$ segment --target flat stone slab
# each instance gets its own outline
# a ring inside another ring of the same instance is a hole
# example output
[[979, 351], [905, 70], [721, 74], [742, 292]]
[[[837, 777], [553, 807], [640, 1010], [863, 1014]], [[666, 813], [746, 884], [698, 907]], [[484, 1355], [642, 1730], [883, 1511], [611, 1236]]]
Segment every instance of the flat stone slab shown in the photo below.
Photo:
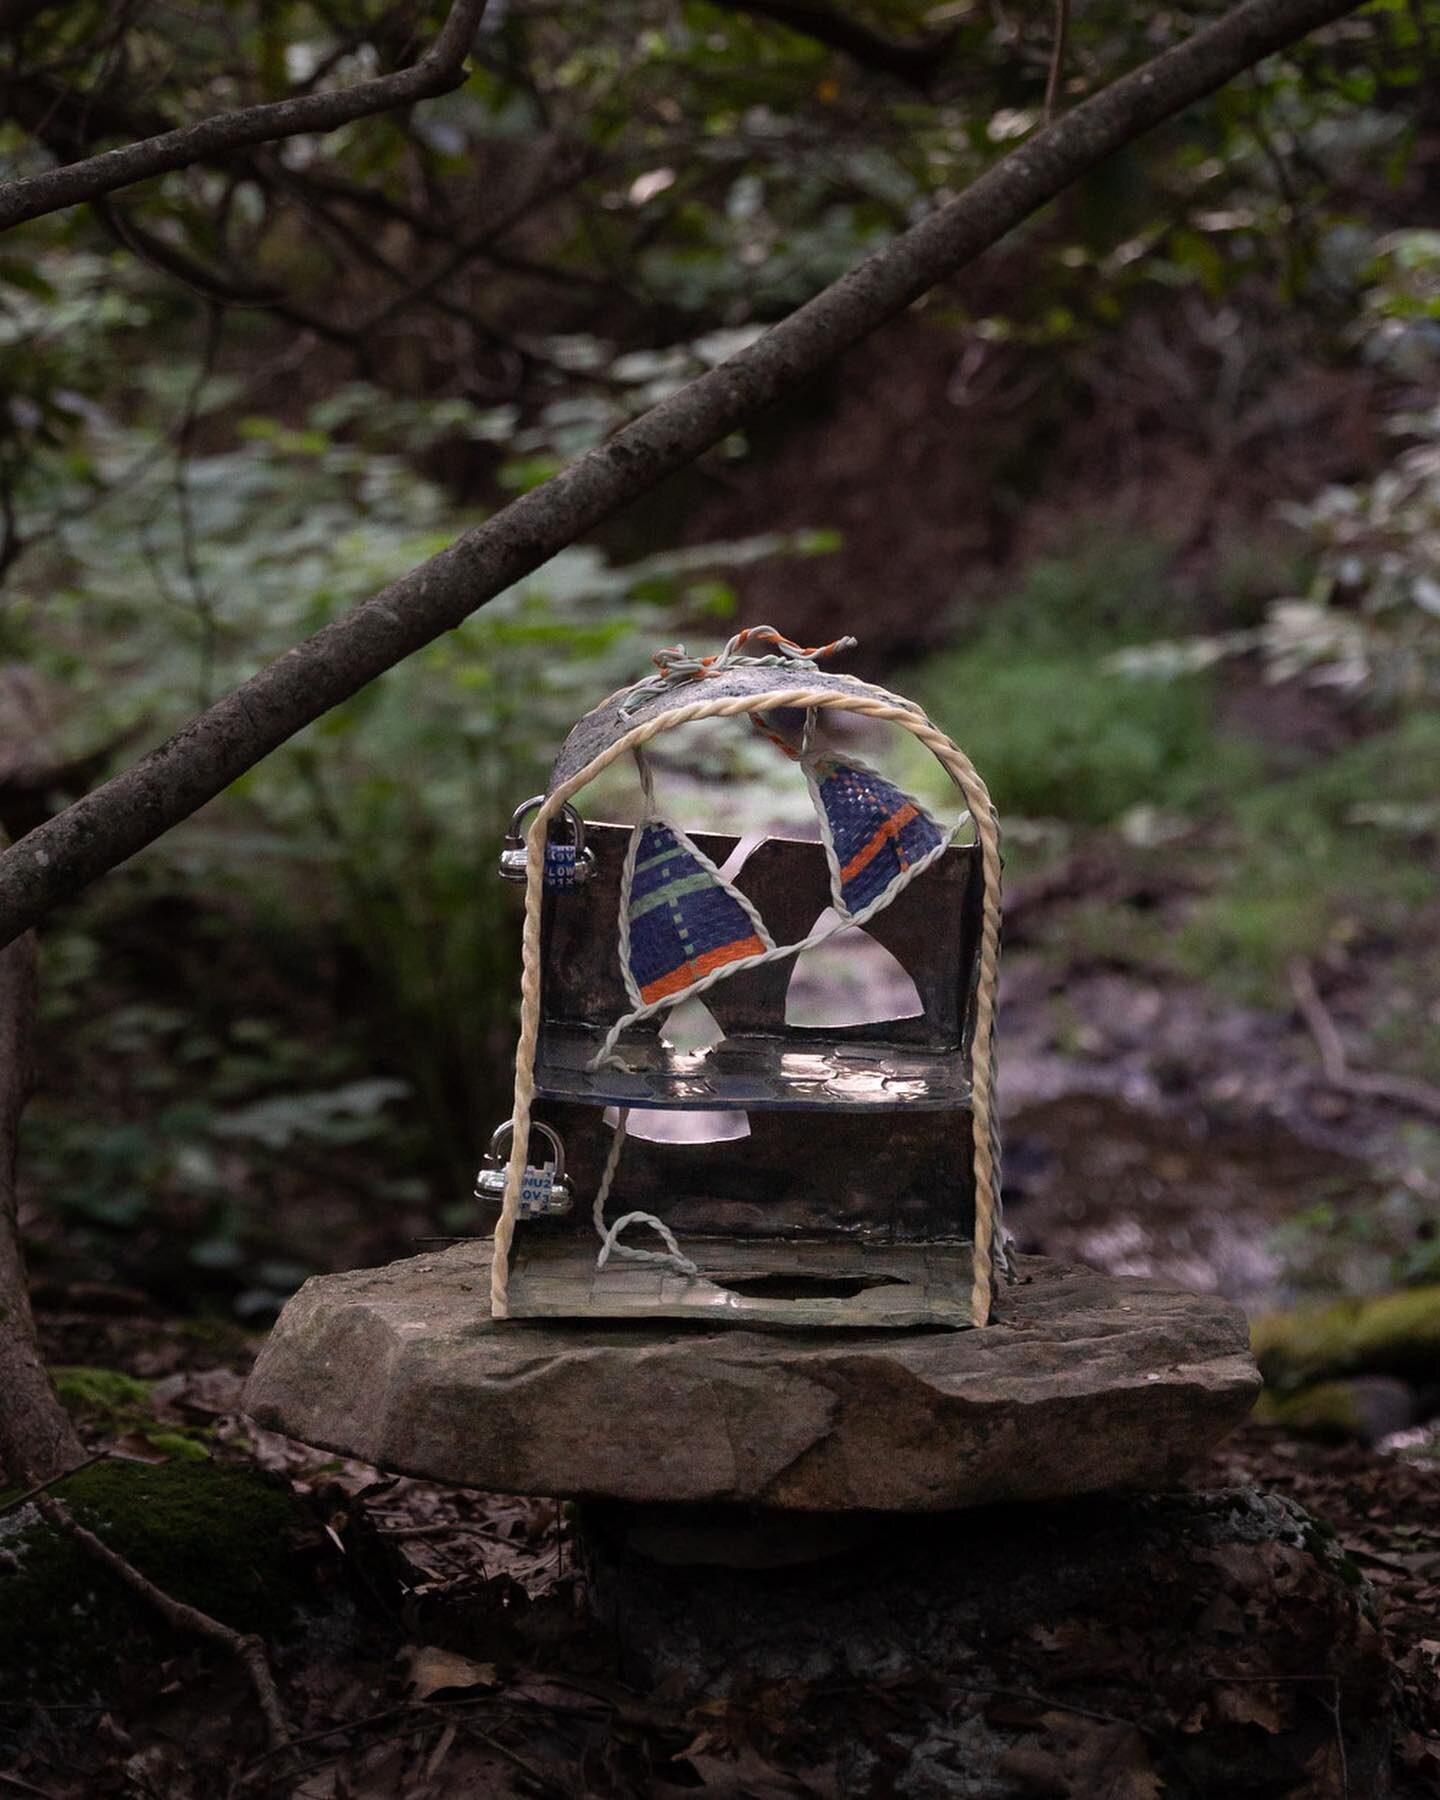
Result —
[[638, 1322], [494, 1321], [488, 1316], [489, 1244], [474, 1243], [378, 1268], [312, 1278], [286, 1306], [250, 1377], [244, 1404], [258, 1425], [395, 1470], [493, 1491], [668, 1503], [727, 1503], [824, 1512], [864, 1509], [923, 1512], [1108, 1490], [1164, 1487], [1247, 1414], [1261, 1386], [1238, 1307], [1150, 1280], [1120, 1280], [1036, 1258], [1018, 1259], [1023, 1281], [1001, 1291], [995, 1323], [972, 1331], [769, 1331]]

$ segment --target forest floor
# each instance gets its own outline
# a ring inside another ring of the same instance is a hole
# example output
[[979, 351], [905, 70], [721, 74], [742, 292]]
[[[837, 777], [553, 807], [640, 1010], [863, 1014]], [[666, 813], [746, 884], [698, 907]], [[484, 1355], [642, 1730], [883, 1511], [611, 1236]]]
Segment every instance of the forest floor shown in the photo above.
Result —
[[[272, 1656], [297, 1749], [284, 1761], [268, 1749], [242, 1672], [211, 1651], [137, 1634], [117, 1642], [103, 1706], [76, 1715], [70, 1702], [37, 1710], [0, 1787], [65, 1800], [107, 1795], [166, 1800], [281, 1794], [315, 1800], [473, 1795], [598, 1795], [840, 1796], [825, 1719], [838, 1706], [853, 1729], [858, 1705], [880, 1750], [899, 1755], [916, 1708], [923, 1717], [937, 1698], [888, 1688], [840, 1697], [796, 1683], [699, 1703], [625, 1684], [615, 1644], [588, 1617], [569, 1508], [404, 1479], [255, 1430], [238, 1410], [247, 1346], [200, 1346], [171, 1321], [79, 1310], [46, 1316], [47, 1351], [59, 1362], [99, 1356], [150, 1381], [145, 1397], [88, 1434], [94, 1447], [154, 1459], [153, 1433], [202, 1440], [214, 1458], [265, 1470], [301, 1498], [309, 1525], [296, 1549], [305, 1569], [307, 1628], [272, 1641]], [[1366, 1581], [1394, 1669], [1396, 1795], [1433, 1794], [1440, 1765], [1440, 1461], [1410, 1448], [1320, 1447], [1250, 1424], [1190, 1474], [1195, 1488], [1255, 1487], [1288, 1496], [1329, 1524]], [[1057, 1675], [1054, 1657], [1039, 1643], [1014, 1678], [1034, 1707], [1089, 1718], [1096, 1703], [1084, 1672]], [[1161, 1792], [1149, 1776], [1095, 1775], [1092, 1742], [1076, 1737], [1069, 1786], [1042, 1791], [1135, 1800]], [[1154, 1737], [1182, 1729], [1143, 1682], [1110, 1673], [1106, 1712]], [[1322, 1800], [1352, 1792], [1348, 1785], [1323, 1777], [1279, 1791]], [[1245, 1720], [1260, 1737], [1281, 1727], [1259, 1697]]]

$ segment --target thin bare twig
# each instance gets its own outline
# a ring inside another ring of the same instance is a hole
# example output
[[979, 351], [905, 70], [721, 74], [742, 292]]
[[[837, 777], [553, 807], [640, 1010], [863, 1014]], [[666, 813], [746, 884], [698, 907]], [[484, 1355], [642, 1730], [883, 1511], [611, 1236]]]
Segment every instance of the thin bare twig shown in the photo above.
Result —
[[148, 1604], [172, 1627], [210, 1640], [228, 1651], [246, 1666], [265, 1723], [272, 1750], [282, 1750], [290, 1744], [290, 1734], [262, 1640], [254, 1634], [241, 1634], [209, 1615], [169, 1595], [75, 1518], [67, 1506], [51, 1493], [41, 1491], [34, 1500], [38, 1511], [57, 1529], [64, 1532]]
[[68, 1469], [59, 1472], [0, 1505], [0, 1516], [18, 1510], [58, 1483], [81, 1471], [109, 1458], [109, 1451], [100, 1451]]
[[548, 1794], [564, 1794], [565, 1790], [552, 1778], [547, 1776], [534, 1764], [492, 1734], [468, 1719], [455, 1721], [463, 1733], [476, 1739], [510, 1762]]
[[1054, 36], [1045, 94], [1043, 115], [1045, 124], [1050, 124], [1054, 117], [1062, 83], [1068, 36], [1070, 9], [1068, 0], [1056, 0]]
[[[503, 1704], [513, 1709], [515, 1702], [494, 1691], [480, 1694], [458, 1694], [449, 1698], [434, 1698], [407, 1702], [310, 1732], [292, 1739], [286, 1749], [295, 1750], [334, 1737], [360, 1733], [408, 1717], [430, 1722], [460, 1713], [471, 1707], [493, 1707]], [[241, 1785], [275, 1757], [276, 1749], [270, 1749], [260, 1753], [239, 1772], [238, 1781]], [[546, 1677], [555, 1685], [564, 1687], [576, 1685], [560, 1676]], [[560, 1711], [571, 1713], [578, 1709], [537, 1707], [537, 1711]], [[585, 1717], [602, 1716], [586, 1712]], [[537, 1779], [545, 1780], [537, 1771]], [[613, 1703], [608, 1710], [614, 1712]]]
[[1440, 1120], [1440, 1088], [1415, 1077], [1352, 1070], [1338, 1027], [1321, 1000], [1311, 969], [1303, 959], [1297, 958], [1290, 964], [1290, 984], [1299, 1013], [1316, 1043], [1326, 1084], [1340, 1091], [1386, 1101]]

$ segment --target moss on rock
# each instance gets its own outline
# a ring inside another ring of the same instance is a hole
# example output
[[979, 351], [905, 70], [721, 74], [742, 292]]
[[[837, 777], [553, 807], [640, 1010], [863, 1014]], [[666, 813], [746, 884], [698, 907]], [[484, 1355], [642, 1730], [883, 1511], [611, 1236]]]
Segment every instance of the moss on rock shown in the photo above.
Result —
[[1252, 1348], [1269, 1385], [1290, 1390], [1320, 1378], [1358, 1372], [1434, 1377], [1440, 1370], [1440, 1285], [1426, 1285], [1371, 1299], [1350, 1299], [1261, 1317], [1252, 1322]]
[[[314, 1520], [289, 1492], [258, 1473], [205, 1460], [149, 1465], [115, 1460], [81, 1469], [54, 1488], [79, 1520], [165, 1590], [238, 1630], [276, 1636], [292, 1626], [315, 1585], [306, 1551], [315, 1538]], [[44, 1520], [32, 1503], [0, 1516], [0, 1687], [11, 1700], [102, 1694], [112, 1672], [148, 1639], [151, 1650], [169, 1651], [164, 1623], [86, 1551]]]
[[116, 1437], [129, 1433], [144, 1439], [157, 1450], [173, 1458], [205, 1459], [213, 1434], [210, 1428], [173, 1422], [158, 1423], [152, 1406], [152, 1383], [113, 1369], [79, 1366], [53, 1366], [49, 1371], [58, 1395], [70, 1415], [86, 1431]]
[[1265, 1390], [1257, 1404], [1254, 1417], [1262, 1423], [1278, 1425], [1301, 1435], [1317, 1437], [1329, 1441], [1342, 1441], [1362, 1436], [1362, 1422], [1349, 1383], [1332, 1380], [1287, 1395]]

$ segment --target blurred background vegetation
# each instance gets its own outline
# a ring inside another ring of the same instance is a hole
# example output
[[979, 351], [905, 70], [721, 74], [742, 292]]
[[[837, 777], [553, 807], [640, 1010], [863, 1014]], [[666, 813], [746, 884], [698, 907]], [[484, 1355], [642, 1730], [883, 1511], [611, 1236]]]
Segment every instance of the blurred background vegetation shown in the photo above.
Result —
[[[1291, 990], [1296, 959], [1315, 973], [1356, 1057], [1422, 1084], [1439, 1082], [1440, 598], [1440, 5], [1382, 0], [1127, 151], [791, 401], [291, 743], [194, 820], [51, 920], [43, 935], [44, 1077], [27, 1122], [25, 1223], [40, 1283], [133, 1289], [169, 1307], [262, 1323], [307, 1271], [404, 1252], [419, 1233], [467, 1229], [469, 1176], [508, 1095], [517, 976], [514, 896], [494, 878], [499, 838], [571, 721], [674, 640], [702, 648], [761, 620], [811, 643], [854, 632], [858, 670], [919, 696], [986, 772], [1009, 832], [1016, 929], [1013, 1223], [1059, 1153], [1026, 1064], [1120, 1070], [1102, 977], [1214, 1041], [1142, 1098], [1175, 1106], [1197, 1142], [1236, 1121], [1259, 1132], [1251, 1183], [1308, 1205], [1306, 1229], [1264, 1238], [1267, 1275], [1247, 1286], [1214, 1256], [1197, 1277], [1254, 1294], [1436, 1280], [1437, 1131], [1427, 1117], [1306, 1087], [1316, 1058]], [[196, 708], [738, 346], [970, 180], [1040, 124], [1052, 46], [1052, 8], [1025, 0], [857, 0], [841, 14], [771, 2], [491, 0], [467, 85], [414, 111], [229, 156], [10, 233], [0, 245], [1, 819], [14, 835], [181, 725]], [[5, 158], [20, 172], [244, 102], [401, 66], [443, 11], [424, 1], [81, 4], [26, 13], [1, 46]], [[1222, 7], [1138, 8], [1094, 0], [1072, 7], [1061, 105], [1193, 30]], [[1295, 1188], [1273, 1170], [1294, 1141], [1329, 1152], [1341, 1138], [1363, 1152]], [[1298, 1075], [1276, 1088], [1276, 1039]]]

